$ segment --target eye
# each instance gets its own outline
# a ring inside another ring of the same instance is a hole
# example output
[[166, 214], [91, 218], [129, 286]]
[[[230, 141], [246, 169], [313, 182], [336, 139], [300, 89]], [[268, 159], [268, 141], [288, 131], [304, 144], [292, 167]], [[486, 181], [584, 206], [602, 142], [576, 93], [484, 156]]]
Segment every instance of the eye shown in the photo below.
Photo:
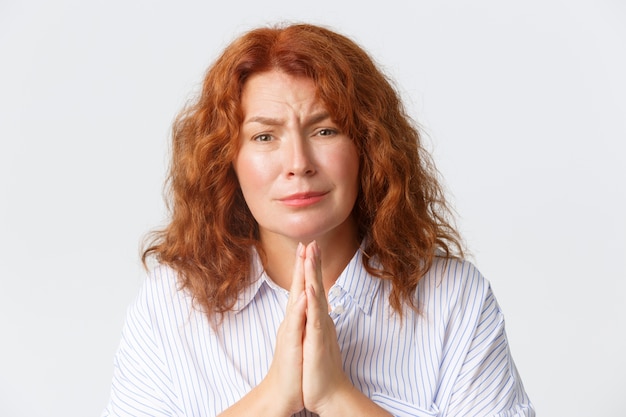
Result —
[[322, 128], [324, 129], [320, 129], [317, 134], [320, 136], [332, 136], [338, 133], [337, 130], [329, 128]]
[[253, 140], [259, 142], [268, 142], [272, 141], [273, 138], [272, 135], [265, 133], [264, 134], [260, 134], [253, 137]]

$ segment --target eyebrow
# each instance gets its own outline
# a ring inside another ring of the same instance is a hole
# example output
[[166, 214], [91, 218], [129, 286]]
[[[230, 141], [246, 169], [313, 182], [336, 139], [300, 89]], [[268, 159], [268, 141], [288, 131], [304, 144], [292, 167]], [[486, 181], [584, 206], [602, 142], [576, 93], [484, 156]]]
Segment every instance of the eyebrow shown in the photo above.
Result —
[[[280, 119], [275, 118], [260, 116], [254, 116], [244, 121], [244, 124], [257, 123], [269, 126], [275, 126], [280, 125], [284, 122]], [[310, 125], [318, 123], [330, 117], [329, 113], [325, 111], [319, 113], [313, 114], [305, 123], [306, 125]]]

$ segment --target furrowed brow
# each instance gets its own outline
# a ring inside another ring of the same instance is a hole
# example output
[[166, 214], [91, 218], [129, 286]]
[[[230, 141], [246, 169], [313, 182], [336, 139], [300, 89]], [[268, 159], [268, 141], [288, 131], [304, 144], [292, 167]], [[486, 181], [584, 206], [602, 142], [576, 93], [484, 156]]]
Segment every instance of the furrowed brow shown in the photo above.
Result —
[[270, 126], [276, 126], [282, 124], [282, 121], [278, 119], [268, 117], [260, 116], [256, 116], [248, 119], [243, 123], [247, 124], [252, 123], [256, 123], [265, 125]]
[[[283, 124], [282, 120], [274, 118], [262, 116], [254, 116], [244, 121], [244, 124], [256, 123], [268, 126], [277, 126]], [[312, 125], [323, 121], [330, 118], [329, 112], [324, 111], [319, 113], [313, 114], [306, 122], [307, 125]]]
[[306, 123], [307, 125], [311, 125], [316, 124], [330, 118], [330, 116], [328, 112], [324, 111], [324, 112], [317, 113], [313, 115], [308, 119]]

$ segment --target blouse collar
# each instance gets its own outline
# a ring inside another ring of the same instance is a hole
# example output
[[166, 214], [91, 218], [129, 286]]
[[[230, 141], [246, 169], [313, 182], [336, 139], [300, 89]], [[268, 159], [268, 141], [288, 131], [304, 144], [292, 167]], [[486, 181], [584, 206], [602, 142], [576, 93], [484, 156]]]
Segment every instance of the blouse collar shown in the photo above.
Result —
[[[370, 315], [373, 302], [378, 292], [382, 280], [369, 274], [363, 265], [363, 253], [361, 248], [359, 248], [329, 291], [329, 293], [334, 292], [339, 296], [348, 295], [365, 314]], [[289, 292], [285, 289], [277, 285], [266, 273], [257, 250], [253, 247], [250, 272], [251, 274], [251, 284], [242, 291], [238, 299], [233, 307], [233, 311], [238, 312], [246, 308], [250, 303], [260, 292], [261, 286], [266, 285], [274, 291], [283, 293], [288, 296]], [[333, 296], [329, 295], [329, 299]]]

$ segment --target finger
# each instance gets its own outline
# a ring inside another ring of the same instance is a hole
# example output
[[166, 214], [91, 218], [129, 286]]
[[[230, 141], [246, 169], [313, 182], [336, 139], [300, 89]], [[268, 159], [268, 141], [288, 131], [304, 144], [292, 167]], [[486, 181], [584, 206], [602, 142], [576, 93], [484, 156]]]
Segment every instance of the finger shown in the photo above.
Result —
[[299, 243], [296, 250], [296, 254], [290, 291], [288, 305], [291, 306], [295, 304], [296, 302], [304, 292], [305, 286], [305, 273], [304, 268], [305, 248], [303, 244]]
[[318, 296], [319, 301], [321, 310], [324, 314], [328, 314], [329, 310], [329, 307], [323, 282], [322, 269], [322, 265], [321, 250], [315, 241], [315, 253], [317, 261], [315, 264], [316, 266], [316, 279], [320, 289]]
[[306, 294], [303, 290], [296, 299], [295, 298], [289, 308], [284, 320], [285, 328], [291, 345], [295, 347], [301, 347], [302, 341], [302, 336], [305, 329], [307, 305], [307, 299]]
[[307, 304], [306, 309], [305, 334], [306, 340], [315, 344], [319, 344], [321, 340], [322, 320], [322, 313], [320, 309], [317, 292], [313, 286], [307, 285], [305, 292], [306, 292]]
[[316, 254], [316, 242], [314, 241], [305, 246], [305, 250], [304, 269], [305, 285], [307, 288], [312, 286], [315, 290], [315, 292], [319, 292], [320, 287], [317, 275], [317, 266], [319, 259]]
[[290, 341], [296, 345], [301, 345], [306, 318], [307, 300], [305, 290], [304, 276], [305, 248], [303, 244], [299, 242], [296, 252], [291, 287], [290, 287], [288, 303], [285, 319], [284, 321], [286, 330], [290, 335]]
[[320, 309], [320, 313], [325, 314], [329, 313], [323, 284], [320, 251], [319, 247], [315, 241], [313, 241], [306, 247], [305, 272], [305, 286], [313, 288], [314, 299], [309, 300], [310, 303]]

